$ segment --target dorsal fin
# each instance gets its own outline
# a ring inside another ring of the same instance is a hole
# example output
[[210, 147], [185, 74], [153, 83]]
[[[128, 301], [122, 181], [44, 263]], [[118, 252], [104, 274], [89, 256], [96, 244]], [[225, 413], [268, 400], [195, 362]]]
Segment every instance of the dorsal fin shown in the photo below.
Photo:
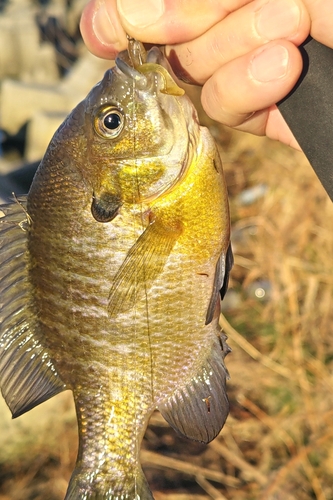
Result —
[[28, 278], [28, 257], [27, 242], [28, 230], [30, 221], [26, 211], [26, 198], [22, 198], [16, 202], [0, 206], [0, 385], [3, 396], [14, 418], [24, 413], [58, 393], [66, 389], [57, 372], [47, 351], [43, 346], [38, 331], [38, 325], [32, 306], [32, 290]]
[[228, 286], [229, 279], [229, 275], [233, 265], [233, 255], [231, 245], [230, 243], [225, 255], [224, 253], [221, 254], [216, 266], [213, 288], [209, 305], [207, 310], [206, 319], [206, 325], [210, 323], [213, 319], [216, 308], [216, 304], [220, 296], [222, 300], [226, 293]]

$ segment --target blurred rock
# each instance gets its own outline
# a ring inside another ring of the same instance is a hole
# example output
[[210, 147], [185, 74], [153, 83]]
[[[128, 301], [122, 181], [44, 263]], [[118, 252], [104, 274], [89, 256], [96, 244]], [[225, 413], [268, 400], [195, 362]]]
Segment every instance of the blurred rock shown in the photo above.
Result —
[[55, 53], [51, 45], [46, 43], [40, 43], [40, 35], [36, 20], [37, 8], [28, 0], [11, 0], [0, 17], [0, 45], [3, 49], [0, 52], [0, 79], [7, 77], [11, 77], [26, 82], [51, 82], [58, 78], [58, 71], [56, 61]]
[[114, 65], [114, 62], [101, 59], [94, 56], [84, 48], [83, 54], [81, 56], [73, 66], [70, 72], [63, 78], [58, 87], [59, 91], [67, 96], [68, 112], [79, 102], [86, 97], [87, 93], [91, 90], [91, 88], [103, 78], [105, 71]]
[[53, 3], [49, 5], [47, 10], [43, 9], [37, 15], [36, 20], [40, 33], [41, 46], [46, 42], [53, 47], [57, 65], [61, 76], [65, 74], [71, 67], [78, 57], [79, 53], [79, 48], [81, 39], [78, 28], [79, 16], [75, 21], [76, 29], [73, 33], [73, 36], [69, 33], [65, 26], [69, 11], [67, 10], [65, 6], [59, 11], [59, 7], [54, 13]]
[[[0, 128], [13, 135], [17, 133], [23, 125], [31, 120], [35, 123], [31, 128], [36, 129], [36, 123], [40, 116], [49, 117], [46, 129], [39, 127], [39, 133], [45, 135], [37, 142], [47, 145], [60, 122], [56, 120], [54, 116], [64, 117], [82, 100], [93, 86], [102, 78], [105, 71], [110, 65], [110, 61], [101, 60], [86, 52], [63, 80], [59, 83], [51, 85], [43, 85], [35, 83], [30, 83], [7, 79], [3, 81], [0, 98], [1, 119]], [[27, 150], [29, 160], [37, 158], [35, 153], [31, 153], [35, 147], [28, 145]], [[49, 125], [52, 121], [54, 128]]]
[[67, 96], [54, 85], [42, 85], [34, 83], [32, 84], [14, 80], [7, 79], [3, 81], [0, 98], [1, 120], [0, 128], [13, 135], [17, 133], [21, 127], [25, 124], [39, 111], [56, 112], [68, 109]]
[[242, 191], [236, 198], [236, 202], [240, 204], [241, 205], [249, 205], [255, 202], [266, 194], [268, 190], [268, 187], [264, 184], [258, 184]]
[[67, 114], [66, 112], [53, 112], [41, 111], [35, 113], [29, 123], [27, 129], [25, 159], [29, 162], [37, 161], [42, 158], [51, 139], [55, 131], [65, 119]]

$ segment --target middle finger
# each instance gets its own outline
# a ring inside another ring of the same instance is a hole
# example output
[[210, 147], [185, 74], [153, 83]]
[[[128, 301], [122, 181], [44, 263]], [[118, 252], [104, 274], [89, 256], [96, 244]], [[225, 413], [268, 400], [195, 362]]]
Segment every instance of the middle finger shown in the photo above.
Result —
[[203, 84], [222, 65], [253, 50], [263, 44], [275, 39], [287, 39], [298, 45], [308, 36], [310, 28], [310, 22], [308, 14], [301, 0], [255, 0], [229, 15], [198, 38], [189, 42], [166, 47], [166, 53], [170, 60], [177, 76], [185, 80]]

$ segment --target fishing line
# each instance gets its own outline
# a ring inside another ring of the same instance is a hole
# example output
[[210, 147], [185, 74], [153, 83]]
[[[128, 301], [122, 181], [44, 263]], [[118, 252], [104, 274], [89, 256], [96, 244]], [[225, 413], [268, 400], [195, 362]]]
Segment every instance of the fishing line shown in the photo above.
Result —
[[[150, 367], [150, 383], [151, 395], [153, 401], [154, 399], [154, 394], [153, 371], [153, 358], [152, 349], [151, 334], [149, 312], [149, 307], [148, 292], [147, 283], [146, 264], [147, 258], [152, 258], [153, 254], [150, 256], [146, 254], [143, 257], [143, 268], [142, 266], [143, 274], [144, 293], [145, 301], [145, 307], [146, 321], [147, 333], [148, 347]], [[136, 183], [136, 188], [140, 202], [141, 208], [141, 226], [143, 232], [147, 229], [144, 223], [145, 215], [144, 204], [141, 200], [140, 183], [138, 172], [137, 158], [135, 154], [135, 161], [136, 173], [135, 177]], [[134, 148], [136, 148], [136, 137], [135, 133], [136, 125], [135, 121], [134, 136]]]
[[[134, 287], [134, 308], [133, 306], [134, 314], [134, 344], [135, 348], [134, 365], [134, 395], [133, 393], [134, 405], [135, 431], [135, 456], [139, 457], [139, 450], [137, 426], [138, 418], [138, 396], [137, 392], [138, 386], [138, 368], [140, 365], [140, 360], [138, 364], [136, 348], [137, 350], [137, 321], [138, 317], [137, 304], [137, 273], [135, 268], [134, 277], [135, 282]], [[136, 189], [138, 189], [137, 169], [136, 152], [137, 154], [136, 139], [136, 122], [135, 89], [135, 79], [132, 80], [131, 113], [132, 141], [132, 160], [135, 165], [136, 174], [133, 180], [133, 204], [135, 204], [134, 194]], [[133, 54], [131, 41], [133, 40], [127, 34], [128, 42], [128, 52], [131, 64], [134, 66], [134, 62], [132, 59]], [[137, 239], [137, 222], [136, 211], [133, 209], [133, 230], [134, 238]], [[137, 474], [135, 476], [134, 480], [135, 494], [135, 499], [138, 495]]]
[[[143, 264], [142, 268], [143, 280], [144, 295], [145, 301], [145, 309], [146, 321], [147, 333], [148, 347], [150, 367], [150, 385], [152, 400], [154, 400], [153, 368], [152, 344], [151, 339], [151, 334], [149, 312], [149, 303], [148, 296], [147, 279], [148, 277], [146, 273], [146, 262], [150, 255], [145, 254], [143, 257]], [[136, 190], [137, 194], [140, 201], [141, 211], [140, 209], [141, 217], [141, 228], [144, 233], [146, 229], [144, 222], [145, 214], [144, 205], [141, 200], [140, 183], [138, 172], [137, 158], [135, 154], [135, 162], [136, 176], [135, 174]], [[134, 152], [136, 149], [137, 144], [135, 131], [136, 127], [136, 122], [135, 122], [133, 139], [134, 143]]]
[[[136, 295], [137, 287], [137, 274], [138, 273], [134, 272], [134, 299], [133, 297], [134, 303], [133, 307], [134, 315], [134, 346], [135, 350], [134, 361], [134, 377], [133, 398], [134, 408], [135, 430], [135, 456], [138, 456], [139, 452], [138, 445], [137, 421], [138, 417], [137, 392], [137, 387], [138, 383], [137, 376], [138, 370], [136, 346], [137, 346], [137, 299]], [[131, 114], [131, 121], [130, 125], [132, 128], [132, 161], [136, 161], [135, 120], [135, 81], [136, 80], [132, 79], [132, 89], [131, 102], [132, 106], [130, 106]], [[136, 218], [134, 213], [133, 215], [133, 230], [134, 240], [136, 237], [137, 230], [136, 225]], [[135, 474], [134, 481], [134, 486], [135, 498], [137, 495], [137, 477]], [[128, 42], [128, 53], [130, 57], [130, 38], [127, 34]]]
[[[138, 203], [140, 204], [140, 212], [141, 224], [140, 233], [142, 234], [146, 230], [145, 217], [145, 208], [141, 198], [141, 191], [139, 169], [137, 154], [140, 149], [138, 145], [137, 131], [138, 127], [138, 113], [136, 99], [136, 80], [132, 78], [132, 115], [133, 139], [133, 160], [135, 167], [135, 174], [133, 180], [133, 196], [137, 198], [133, 201], [135, 205]], [[146, 262], [147, 256], [143, 255], [142, 275], [144, 292], [146, 325], [148, 348], [148, 352], [150, 368], [150, 387], [152, 401], [154, 398], [153, 375], [153, 367], [152, 348], [150, 324], [147, 284]], [[128, 37], [129, 41], [128, 49], [130, 60], [134, 68], [143, 63], [143, 57], [141, 52], [142, 46], [137, 46], [138, 42]], [[139, 338], [139, 342], [143, 342], [143, 354], [142, 359], [137, 360], [135, 355], [136, 364], [135, 369], [135, 391], [138, 391], [138, 380], [142, 382], [144, 373], [146, 370], [144, 339]], [[137, 234], [136, 222], [138, 213], [135, 209], [133, 218], [134, 232]], [[136, 434], [135, 446], [136, 456], [139, 456], [139, 444], [138, 435]], [[140, 302], [140, 297], [135, 294], [134, 300], [135, 318], [135, 324], [137, 311], [136, 305], [138, 299]], [[134, 340], [137, 344], [137, 325], [135, 325], [134, 332]], [[138, 405], [135, 405], [135, 415], [136, 423], [138, 416]], [[137, 478], [135, 478], [135, 495], [138, 495], [137, 484]], [[147, 389], [144, 383], [143, 389], [144, 397], [147, 393]], [[135, 280], [137, 281], [139, 273], [135, 273]], [[135, 286], [135, 292], [140, 289]], [[139, 396], [135, 394], [135, 400]], [[138, 314], [141, 314], [139, 309]], [[143, 330], [142, 335], [145, 335]]]

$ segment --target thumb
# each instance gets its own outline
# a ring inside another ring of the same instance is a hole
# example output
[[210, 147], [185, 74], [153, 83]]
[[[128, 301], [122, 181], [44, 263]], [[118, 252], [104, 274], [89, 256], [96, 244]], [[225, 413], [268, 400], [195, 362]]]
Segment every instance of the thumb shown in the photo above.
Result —
[[199, 36], [221, 20], [232, 10], [250, 2], [252, 0], [226, 0], [222, 2], [214, 0], [185, 0], [181, 2], [175, 0], [130, 0], [90, 0], [83, 11], [80, 27], [83, 39], [89, 50], [99, 57], [113, 58], [117, 52], [126, 48], [127, 44], [125, 32], [143, 42], [162, 44], [172, 44], [184, 42], [195, 38]]

